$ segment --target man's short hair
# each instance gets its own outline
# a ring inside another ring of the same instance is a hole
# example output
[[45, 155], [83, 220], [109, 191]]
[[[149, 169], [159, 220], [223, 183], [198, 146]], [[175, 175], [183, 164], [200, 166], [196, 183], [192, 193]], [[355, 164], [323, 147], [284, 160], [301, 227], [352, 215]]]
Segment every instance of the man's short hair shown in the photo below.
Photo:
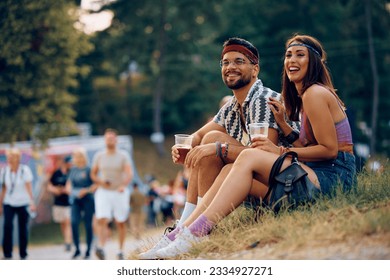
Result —
[[104, 133], [105, 134], [110, 133], [114, 133], [112, 134], [118, 135], [118, 131], [115, 129], [111, 128], [107, 128]]

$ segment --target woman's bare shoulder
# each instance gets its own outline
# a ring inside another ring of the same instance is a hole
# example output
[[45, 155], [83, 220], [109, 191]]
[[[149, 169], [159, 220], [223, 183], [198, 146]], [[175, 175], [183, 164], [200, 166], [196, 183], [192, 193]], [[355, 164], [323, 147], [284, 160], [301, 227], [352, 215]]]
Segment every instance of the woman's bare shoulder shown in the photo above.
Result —
[[302, 97], [302, 99], [305, 99], [305, 101], [315, 101], [320, 102], [321, 100], [324, 101], [329, 101], [329, 99], [334, 97], [334, 96], [330, 90], [324, 86], [318, 84], [314, 84], [307, 89]]

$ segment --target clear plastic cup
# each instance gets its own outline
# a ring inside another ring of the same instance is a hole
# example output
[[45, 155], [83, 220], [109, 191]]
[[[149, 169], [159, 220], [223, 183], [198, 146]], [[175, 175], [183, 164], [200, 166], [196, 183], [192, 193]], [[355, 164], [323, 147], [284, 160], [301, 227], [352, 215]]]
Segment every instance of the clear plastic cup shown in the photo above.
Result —
[[189, 152], [192, 147], [192, 143], [193, 137], [192, 135], [184, 134], [176, 134], [175, 137], [175, 147], [176, 147], [178, 151], [180, 156], [178, 160], [178, 163], [184, 163], [187, 153]]
[[256, 138], [266, 138], [268, 137], [268, 133], [269, 123], [267, 122], [261, 122], [257, 123], [253, 123], [249, 124], [249, 132], [251, 139], [252, 140]]

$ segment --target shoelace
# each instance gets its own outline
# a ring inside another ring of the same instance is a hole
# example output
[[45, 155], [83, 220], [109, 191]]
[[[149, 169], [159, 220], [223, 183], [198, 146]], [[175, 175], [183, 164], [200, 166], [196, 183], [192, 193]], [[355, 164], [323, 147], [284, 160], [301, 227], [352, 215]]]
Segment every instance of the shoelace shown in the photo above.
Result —
[[175, 223], [171, 226], [170, 227], [166, 227], [164, 231], [164, 235], [166, 235], [173, 231], [177, 226], [177, 222]]

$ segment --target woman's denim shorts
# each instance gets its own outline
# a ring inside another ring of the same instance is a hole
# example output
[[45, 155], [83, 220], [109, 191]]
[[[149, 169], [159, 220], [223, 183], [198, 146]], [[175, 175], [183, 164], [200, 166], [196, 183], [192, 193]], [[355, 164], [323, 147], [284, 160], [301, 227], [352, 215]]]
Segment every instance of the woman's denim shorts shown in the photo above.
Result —
[[338, 152], [338, 155], [336, 159], [329, 160], [316, 162], [306, 162], [306, 165], [310, 167], [316, 174], [318, 178], [320, 185], [322, 193], [326, 195], [334, 195], [337, 187], [341, 184], [343, 192], [347, 192], [356, 186], [356, 170], [355, 157], [353, 154], [346, 152]]

